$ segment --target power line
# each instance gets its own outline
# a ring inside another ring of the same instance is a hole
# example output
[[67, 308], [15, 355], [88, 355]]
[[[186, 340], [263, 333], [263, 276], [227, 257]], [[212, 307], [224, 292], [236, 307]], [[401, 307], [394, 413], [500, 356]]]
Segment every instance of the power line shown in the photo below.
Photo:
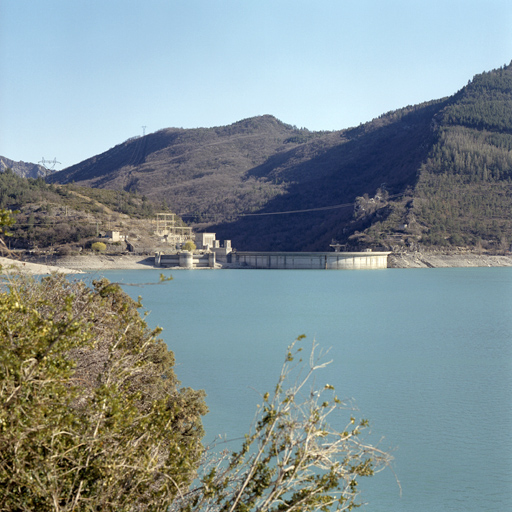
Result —
[[347, 203], [343, 204], [324, 207], [312, 208], [308, 209], [296, 210], [278, 212], [256, 213], [242, 214], [239, 216], [259, 216], [276, 215], [280, 215], [300, 213], [313, 212], [318, 211], [322, 211], [347, 207], [354, 206], [356, 203]]
[[[239, 217], [260, 216], [281, 215], [291, 214], [312, 212], [329, 210], [355, 206], [358, 203], [353, 202], [341, 204], [322, 207], [288, 211], [274, 212], [252, 213], [244, 213], [236, 215]], [[180, 216], [183, 218], [188, 217], [196, 217], [200, 214], [185, 214]], [[405, 195], [402, 193], [400, 194], [391, 195], [386, 199], [391, 199], [399, 197]]]

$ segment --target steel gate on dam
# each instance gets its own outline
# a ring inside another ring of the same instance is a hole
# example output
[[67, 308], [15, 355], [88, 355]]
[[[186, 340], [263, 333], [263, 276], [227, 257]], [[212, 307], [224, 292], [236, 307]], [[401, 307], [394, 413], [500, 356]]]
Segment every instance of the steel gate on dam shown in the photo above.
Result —
[[334, 270], [341, 269], [382, 269], [387, 268], [387, 259], [390, 252], [376, 252], [367, 251], [363, 252], [235, 252], [231, 253], [231, 263], [242, 267], [266, 269], [330, 269]]

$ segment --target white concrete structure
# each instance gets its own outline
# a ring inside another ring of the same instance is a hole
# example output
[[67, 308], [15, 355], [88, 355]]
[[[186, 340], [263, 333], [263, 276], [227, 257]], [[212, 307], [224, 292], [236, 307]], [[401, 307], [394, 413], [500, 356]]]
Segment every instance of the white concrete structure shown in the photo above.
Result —
[[197, 254], [199, 253], [194, 254], [188, 251], [183, 251], [179, 253], [165, 254], [159, 252], [155, 253], [155, 266], [160, 267], [177, 267], [189, 269], [198, 268], [215, 268], [215, 254], [213, 253]]
[[198, 250], [209, 250], [215, 247], [219, 246], [218, 242], [216, 239], [216, 233], [195, 233], [195, 244]]
[[231, 254], [231, 263], [244, 267], [266, 269], [382, 269], [387, 268], [387, 258], [390, 252], [376, 252], [366, 251], [364, 252], [235, 252]]
[[106, 238], [108, 238], [113, 242], [118, 242], [125, 239], [125, 236], [122, 236], [119, 231], [107, 231], [106, 234]]

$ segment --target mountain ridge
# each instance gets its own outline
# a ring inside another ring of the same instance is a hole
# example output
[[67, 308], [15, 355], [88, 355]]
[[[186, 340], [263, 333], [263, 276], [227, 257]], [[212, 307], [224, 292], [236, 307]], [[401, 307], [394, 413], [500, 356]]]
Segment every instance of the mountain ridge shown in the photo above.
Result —
[[[216, 231], [220, 239], [231, 239], [240, 250], [324, 250], [334, 238], [349, 248], [413, 248], [419, 244], [429, 246], [504, 246], [512, 241], [512, 227], [506, 211], [512, 207], [510, 189], [512, 174], [512, 73], [510, 65], [477, 75], [452, 96], [388, 112], [365, 124], [344, 130], [315, 132], [289, 125], [270, 115], [244, 119], [227, 126], [194, 129], [168, 128], [144, 136], [130, 139], [101, 154], [49, 176], [48, 181], [136, 192], [172, 209], [196, 229]], [[273, 215], [288, 211], [303, 211], [292, 215]]]
[[15, 161], [2, 156], [0, 156], [0, 172], [4, 172], [6, 169], [10, 168], [19, 176], [27, 178], [34, 178], [47, 176], [48, 172], [45, 167], [38, 164], [30, 163], [22, 161]]

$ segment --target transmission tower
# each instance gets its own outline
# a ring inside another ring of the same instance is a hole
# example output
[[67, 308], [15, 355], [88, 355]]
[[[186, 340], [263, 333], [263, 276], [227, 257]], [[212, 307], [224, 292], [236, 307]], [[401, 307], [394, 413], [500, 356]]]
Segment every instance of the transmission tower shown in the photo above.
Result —
[[41, 161], [37, 162], [44, 167], [45, 171], [45, 178], [50, 174], [54, 172], [55, 171], [55, 167], [57, 164], [61, 164], [61, 162], [57, 161], [55, 157], [53, 160], [47, 160], [43, 157]]
[[143, 136], [145, 136], [146, 127], [148, 126], [142, 126], [143, 132]]

